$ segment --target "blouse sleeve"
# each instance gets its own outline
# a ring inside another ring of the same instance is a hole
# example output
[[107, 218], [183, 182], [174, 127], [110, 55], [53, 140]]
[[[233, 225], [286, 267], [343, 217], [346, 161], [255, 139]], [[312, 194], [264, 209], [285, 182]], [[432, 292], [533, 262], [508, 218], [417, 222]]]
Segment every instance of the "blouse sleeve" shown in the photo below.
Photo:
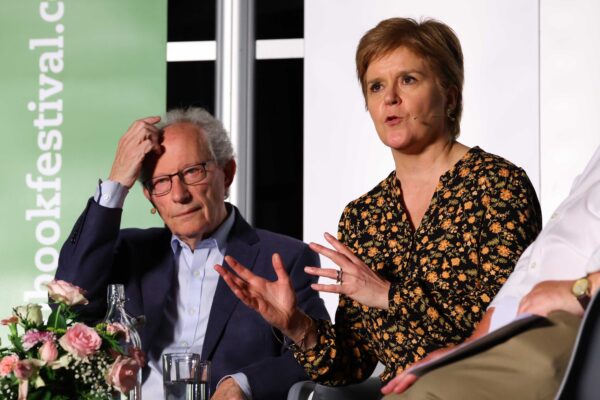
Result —
[[[370, 376], [377, 365], [378, 359], [364, 338], [369, 336], [361, 316], [361, 305], [344, 295], [340, 295], [334, 326], [330, 321], [321, 320], [317, 321], [318, 335], [318, 342], [316, 346], [303, 353], [297, 346], [293, 346], [295, 358], [305, 369], [311, 379], [325, 385], [338, 386], [361, 382]], [[338, 238], [348, 246], [349, 234], [348, 230], [353, 226], [347, 220], [348, 206], [344, 211], [340, 220]]]
[[[413, 362], [421, 358], [428, 352], [451, 343], [457, 343], [467, 338], [481, 319], [487, 306], [511, 273], [520, 255], [535, 238], [541, 229], [541, 212], [534, 188], [523, 170], [515, 168], [504, 178], [499, 175], [488, 177], [487, 190], [481, 198], [480, 227], [477, 242], [477, 253], [466, 255], [473, 266], [451, 277], [452, 290], [441, 290], [428, 282], [425, 277], [408, 281], [392, 283], [389, 294], [388, 318], [395, 318], [397, 324], [407, 331], [408, 340], [414, 339], [422, 343], [408, 362]], [[464, 261], [459, 258], [449, 258], [449, 271]]]

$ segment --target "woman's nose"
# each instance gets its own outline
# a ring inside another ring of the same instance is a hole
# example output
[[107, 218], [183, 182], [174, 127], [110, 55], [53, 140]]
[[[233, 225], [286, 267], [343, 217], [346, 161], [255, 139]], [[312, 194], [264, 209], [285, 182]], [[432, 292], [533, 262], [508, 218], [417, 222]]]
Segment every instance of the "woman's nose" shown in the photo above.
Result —
[[401, 102], [399, 94], [397, 88], [393, 86], [387, 89], [384, 98], [386, 106], [387, 105], [393, 105], [397, 104]]

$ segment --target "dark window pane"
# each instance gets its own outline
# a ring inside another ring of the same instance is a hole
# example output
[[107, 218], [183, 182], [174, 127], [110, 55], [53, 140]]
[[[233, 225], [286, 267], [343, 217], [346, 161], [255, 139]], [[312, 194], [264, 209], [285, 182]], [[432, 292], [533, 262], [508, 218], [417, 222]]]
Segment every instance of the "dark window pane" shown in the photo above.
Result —
[[168, 41], [202, 41], [215, 40], [216, 24], [216, 0], [168, 0]]
[[167, 64], [167, 109], [181, 107], [196, 106], [206, 108], [210, 113], [214, 114], [215, 98], [215, 61], [195, 61], [193, 62], [171, 62]]
[[303, 202], [303, 59], [293, 59], [291, 60], [260, 60], [255, 63], [255, 131], [254, 154], [255, 158], [254, 179], [255, 194], [254, 199], [254, 225], [261, 228], [279, 232], [302, 240]]
[[256, 39], [274, 39], [303, 38], [304, 35], [303, 30], [304, 4], [304, 0], [255, 0], [256, 14]]

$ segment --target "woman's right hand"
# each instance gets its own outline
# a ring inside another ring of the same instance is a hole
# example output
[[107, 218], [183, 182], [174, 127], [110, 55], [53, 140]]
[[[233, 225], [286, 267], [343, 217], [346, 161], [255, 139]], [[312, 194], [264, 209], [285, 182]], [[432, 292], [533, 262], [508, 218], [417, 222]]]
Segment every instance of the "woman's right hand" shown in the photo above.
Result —
[[215, 265], [216, 270], [234, 293], [242, 302], [259, 313], [269, 324], [278, 329], [285, 335], [294, 341], [301, 340], [306, 331], [308, 317], [297, 308], [296, 295], [279, 254], [275, 253], [272, 257], [272, 261], [277, 280], [272, 282], [254, 274], [231, 256], [226, 256], [225, 260], [231, 268], [235, 274], [220, 265]]

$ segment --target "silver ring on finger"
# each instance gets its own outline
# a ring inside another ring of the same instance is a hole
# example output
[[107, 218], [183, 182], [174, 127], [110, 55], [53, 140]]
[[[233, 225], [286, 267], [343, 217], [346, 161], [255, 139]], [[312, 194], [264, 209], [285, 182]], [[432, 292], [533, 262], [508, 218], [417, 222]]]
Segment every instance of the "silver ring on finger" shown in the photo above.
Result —
[[340, 270], [336, 271], [337, 272], [336, 279], [336, 283], [338, 284], [342, 284], [343, 282], [343, 272], [340, 268]]

